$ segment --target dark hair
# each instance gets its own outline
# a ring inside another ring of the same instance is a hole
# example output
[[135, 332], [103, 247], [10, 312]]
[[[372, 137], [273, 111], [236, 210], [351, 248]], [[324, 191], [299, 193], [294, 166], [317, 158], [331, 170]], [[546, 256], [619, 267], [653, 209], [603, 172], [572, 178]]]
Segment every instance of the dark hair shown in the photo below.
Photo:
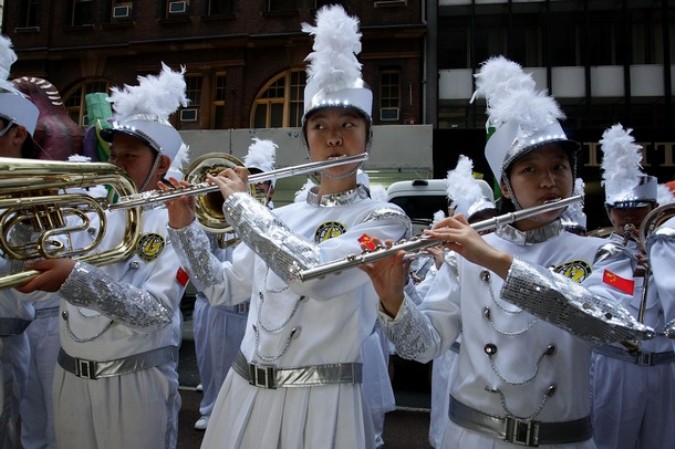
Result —
[[25, 159], [37, 159], [39, 156], [39, 148], [34, 142], [31, 136], [27, 132], [27, 136], [22, 145], [21, 152], [21, 157]]

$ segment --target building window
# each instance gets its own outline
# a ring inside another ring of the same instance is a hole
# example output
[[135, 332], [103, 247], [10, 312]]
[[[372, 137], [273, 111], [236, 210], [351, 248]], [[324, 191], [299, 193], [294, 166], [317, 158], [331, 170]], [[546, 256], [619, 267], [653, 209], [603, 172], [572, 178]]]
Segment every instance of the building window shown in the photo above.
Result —
[[234, 13], [234, 0], [207, 0], [207, 16], [230, 15]]
[[225, 111], [226, 95], [227, 91], [226, 86], [226, 75], [223, 73], [216, 73], [214, 80], [214, 90], [213, 95], [211, 120], [212, 122], [210, 126], [211, 129], [225, 129]]
[[[544, 58], [550, 57], [551, 66], [573, 66], [580, 65], [577, 49], [578, 45], [578, 26], [575, 24], [578, 18], [563, 15], [548, 25], [548, 37], [550, 45], [544, 52]], [[548, 62], [544, 59], [544, 66]]]
[[304, 106], [304, 90], [306, 78], [304, 69], [285, 71], [268, 83], [260, 92], [254, 104], [251, 116], [251, 127], [258, 128], [287, 127], [300, 127]]
[[85, 96], [90, 93], [109, 93], [110, 83], [104, 80], [89, 80], [82, 83], [69, 91], [64, 97], [64, 104], [70, 117], [77, 123], [83, 126], [85, 126], [87, 122], [86, 117], [86, 109]]
[[202, 75], [192, 75], [188, 74], [185, 75], [186, 87], [186, 95], [189, 99], [189, 107], [199, 107], [201, 103], [201, 96], [203, 79]]
[[188, 15], [190, 3], [189, 0], [168, 0], [166, 3], [166, 18], [178, 17], [182, 17]]
[[268, 12], [279, 12], [292, 11], [297, 10], [298, 6], [297, 4], [297, 0], [268, 0]]
[[92, 25], [94, 22], [94, 0], [73, 0], [73, 5], [71, 21], [71, 26], [77, 26]]
[[113, 22], [120, 22], [127, 21], [131, 20], [132, 16], [133, 6], [133, 2], [126, 0], [113, 0], [112, 7], [111, 16]]
[[439, 52], [439, 57], [438, 61], [439, 69], [451, 69], [466, 68], [471, 66], [469, 58], [469, 33], [466, 26], [458, 26], [460, 27], [449, 29], [439, 29], [438, 38], [438, 48], [443, 50]]
[[20, 7], [19, 20], [18, 27], [23, 28], [32, 28], [39, 27], [39, 0], [27, 0], [20, 3]]
[[400, 71], [383, 71], [380, 75], [379, 103], [380, 105], [379, 117], [381, 122], [398, 122], [400, 117], [401, 96], [400, 79]]
[[319, 9], [326, 5], [334, 5], [338, 4], [344, 6], [345, 1], [331, 0], [314, 0], [314, 9]]

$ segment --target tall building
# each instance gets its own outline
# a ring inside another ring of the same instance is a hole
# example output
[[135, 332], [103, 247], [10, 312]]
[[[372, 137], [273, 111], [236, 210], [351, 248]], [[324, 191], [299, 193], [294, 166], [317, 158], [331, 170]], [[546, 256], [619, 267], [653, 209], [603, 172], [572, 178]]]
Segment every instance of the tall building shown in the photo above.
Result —
[[13, 40], [20, 60], [13, 66], [13, 76], [32, 75], [46, 78], [58, 87], [71, 114], [78, 122], [85, 123], [84, 94], [91, 92], [106, 92], [111, 85], [135, 82], [136, 76], [159, 71], [161, 60], [173, 67], [185, 65], [190, 106], [180, 111], [176, 126], [180, 129], [211, 129], [289, 127], [298, 126], [302, 111], [305, 70], [304, 58], [311, 50], [311, 39], [299, 28], [302, 22], [313, 22], [315, 11], [326, 3], [339, 3], [361, 20], [363, 50], [359, 57], [363, 65], [364, 80], [373, 87], [375, 99], [374, 116], [376, 124], [420, 123], [421, 116], [423, 52], [426, 29], [420, 0], [335, 1], [301, 0], [24, 0], [6, 4], [4, 30]]
[[473, 77], [482, 62], [491, 56], [503, 55], [517, 62], [533, 75], [538, 87], [546, 89], [555, 96], [568, 118], [562, 125], [570, 137], [583, 142], [579, 169], [589, 191], [586, 208], [591, 226], [605, 225], [600, 182], [600, 153], [597, 143], [604, 129], [616, 123], [632, 128], [637, 141], [645, 148], [646, 171], [664, 181], [673, 179], [675, 168], [673, 154], [675, 118], [672, 87], [675, 52], [675, 6], [666, 0], [551, 0], [539, 1], [517, 0], [441, 0], [429, 4], [430, 27], [436, 28], [435, 50], [427, 62], [427, 70], [438, 72], [437, 107], [428, 117], [434, 125], [434, 172], [437, 177], [442, 176], [447, 166], [454, 166], [458, 153], [465, 152], [473, 157], [479, 170], [490, 177], [487, 165], [481, 155], [485, 139], [485, 100], [469, 103], [474, 87]]

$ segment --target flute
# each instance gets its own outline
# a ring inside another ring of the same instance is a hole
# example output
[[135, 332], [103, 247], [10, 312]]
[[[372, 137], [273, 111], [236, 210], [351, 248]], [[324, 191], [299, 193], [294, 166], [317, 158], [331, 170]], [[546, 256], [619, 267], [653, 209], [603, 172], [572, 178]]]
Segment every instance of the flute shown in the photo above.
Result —
[[[296, 281], [303, 282], [324, 277], [330, 273], [338, 274], [347, 269], [353, 268], [365, 263], [370, 263], [390, 256], [402, 250], [408, 253], [405, 257], [410, 257], [414, 253], [433, 246], [442, 245], [447, 242], [421, 237], [415, 237], [411, 239], [398, 242], [390, 248], [350, 255], [343, 259], [326, 263], [304, 270], [298, 270], [294, 275]], [[474, 223], [470, 226], [478, 232], [490, 230], [504, 224], [508, 224], [547, 212], [565, 207], [584, 200], [582, 194], [564, 199], [501, 215]]]

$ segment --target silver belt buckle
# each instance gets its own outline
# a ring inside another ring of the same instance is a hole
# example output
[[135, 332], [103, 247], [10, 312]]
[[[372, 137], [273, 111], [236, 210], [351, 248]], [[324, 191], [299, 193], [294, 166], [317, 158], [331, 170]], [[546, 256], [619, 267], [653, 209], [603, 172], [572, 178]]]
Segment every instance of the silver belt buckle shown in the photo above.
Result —
[[239, 314], [244, 314], [248, 313], [249, 308], [248, 310], [249, 304], [247, 303], [240, 303], [235, 306], [236, 308], [236, 312]]
[[636, 364], [640, 366], [654, 366], [655, 362], [654, 353], [648, 352], [639, 352], [636, 356]]
[[275, 379], [276, 381], [276, 368], [273, 366], [269, 366], [249, 364], [249, 384], [255, 386], [270, 389], [276, 389]]
[[531, 420], [522, 420], [511, 417], [506, 417], [506, 435], [504, 440], [511, 443], [531, 447], [537, 447], [539, 444], [539, 421]]
[[76, 365], [77, 375], [82, 378], [92, 379], [96, 378], [95, 362], [88, 360], [76, 359]]

